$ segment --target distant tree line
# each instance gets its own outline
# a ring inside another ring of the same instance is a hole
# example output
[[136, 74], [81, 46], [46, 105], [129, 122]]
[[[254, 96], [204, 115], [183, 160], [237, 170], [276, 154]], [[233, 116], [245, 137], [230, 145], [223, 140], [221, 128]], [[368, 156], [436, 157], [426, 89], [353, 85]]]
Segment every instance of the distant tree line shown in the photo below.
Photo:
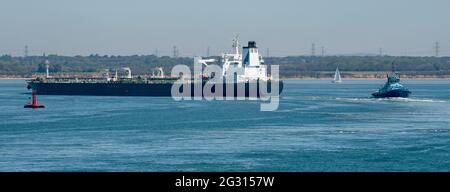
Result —
[[[450, 57], [403, 57], [381, 56], [330, 56], [322, 57], [300, 56], [294, 56], [290, 57], [273, 57], [265, 58], [265, 63], [269, 65], [276, 64], [280, 65], [280, 77], [287, 77], [317, 76], [317, 74], [326, 73], [332, 73], [338, 66], [342, 73], [361, 72], [383, 72], [390, 71], [392, 61], [394, 61], [396, 70], [400, 72], [404, 72], [412, 75], [417, 74], [450, 74]], [[110, 56], [106, 55], [102, 56], [96, 54], [88, 56], [62, 56], [54, 55], [42, 56], [14, 57], [7, 55], [0, 56], [0, 75], [7, 76], [19, 76], [28, 77], [35, 73], [43, 73], [47, 70], [44, 62], [47, 58], [50, 63], [49, 71], [53, 73], [74, 73], [99, 72], [108, 69], [112, 70], [123, 67], [130, 67], [134, 74], [150, 74], [155, 67], [163, 67], [167, 73], [170, 73], [171, 68], [179, 63], [193, 67], [193, 58], [187, 57], [172, 58], [167, 56], [159, 57], [152, 55]], [[218, 56], [214, 58], [220, 59]]]
[[338, 66], [343, 74], [367, 72], [388, 72], [392, 70], [392, 63], [394, 63], [395, 70], [408, 75], [450, 75], [450, 57], [404, 57], [382, 56], [331, 56], [321, 57], [299, 56], [297, 57], [276, 57], [266, 58], [265, 60], [267, 64], [280, 64], [280, 72], [282, 77], [294, 77], [307, 76], [314, 77], [324, 72], [330, 74], [335, 71]]

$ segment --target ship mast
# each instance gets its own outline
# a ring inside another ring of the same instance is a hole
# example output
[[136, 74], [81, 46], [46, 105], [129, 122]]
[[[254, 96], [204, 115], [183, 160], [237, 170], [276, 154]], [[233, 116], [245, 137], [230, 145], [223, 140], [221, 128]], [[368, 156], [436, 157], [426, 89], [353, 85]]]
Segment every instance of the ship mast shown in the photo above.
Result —
[[392, 73], [395, 73], [395, 63], [396, 62], [392, 61], [391, 66]]
[[45, 60], [46, 70], [46, 78], [50, 78], [49, 71], [49, 66], [50, 62], [47, 60]]
[[234, 54], [237, 55], [239, 55], [240, 44], [239, 41], [239, 35], [238, 35], [233, 39], [233, 43], [232, 46], [234, 50]]
[[391, 61], [391, 72], [394, 73], [395, 73], [395, 62], [397, 58], [393, 57], [395, 58]]

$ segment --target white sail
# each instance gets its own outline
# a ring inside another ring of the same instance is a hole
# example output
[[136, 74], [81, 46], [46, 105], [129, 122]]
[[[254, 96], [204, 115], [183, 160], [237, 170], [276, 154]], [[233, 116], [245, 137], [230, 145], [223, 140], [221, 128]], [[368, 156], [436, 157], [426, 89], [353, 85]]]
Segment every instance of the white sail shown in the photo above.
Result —
[[342, 81], [340, 73], [338, 68], [336, 68], [336, 69], [333, 82], [336, 83], [341, 83]]

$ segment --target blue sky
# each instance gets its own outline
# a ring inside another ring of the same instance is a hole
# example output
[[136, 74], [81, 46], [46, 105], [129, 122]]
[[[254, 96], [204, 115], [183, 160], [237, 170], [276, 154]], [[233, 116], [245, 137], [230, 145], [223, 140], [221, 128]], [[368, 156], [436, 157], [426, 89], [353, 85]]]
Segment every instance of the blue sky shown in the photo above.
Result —
[[327, 54], [377, 53], [380, 47], [384, 52], [393, 55], [432, 55], [434, 42], [439, 41], [441, 46], [441, 55], [450, 55], [450, 1], [446, 0], [278, 0], [230, 0], [226, 1], [206, 0], [121, 0], [0, 0], [0, 54], [23, 55], [25, 45], [29, 46], [30, 54], [39, 56], [43, 53], [63, 55], [88, 55], [92, 53], [114, 55], [153, 54], [157, 48], [160, 55], [171, 55], [173, 46], [177, 45], [182, 56], [205, 55], [208, 45], [213, 55], [229, 50], [233, 36], [239, 34], [242, 41], [255, 40], [264, 53], [268, 47], [272, 56], [305, 55], [310, 53], [311, 44], [315, 42], [318, 52], [323, 45]]

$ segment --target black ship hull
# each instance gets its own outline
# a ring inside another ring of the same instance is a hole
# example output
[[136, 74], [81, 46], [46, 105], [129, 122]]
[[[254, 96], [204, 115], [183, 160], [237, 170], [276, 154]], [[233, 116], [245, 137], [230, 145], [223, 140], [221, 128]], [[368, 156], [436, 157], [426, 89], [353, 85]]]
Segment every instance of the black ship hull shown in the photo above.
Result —
[[382, 92], [384, 93], [376, 92], [371, 95], [375, 98], [393, 98], [397, 97], [408, 98], [411, 93], [410, 91], [406, 90], [390, 90], [392, 91]]
[[[135, 83], [49, 83], [30, 81], [28, 84], [28, 88], [33, 90], [40, 95], [75, 95], [98, 96], [143, 96], [166, 97], [172, 97], [172, 89], [173, 83], [141, 83], [143, 84]], [[230, 95], [227, 95], [227, 88], [234, 88], [234, 92], [228, 91], [232, 93], [234, 97], [259, 97], [264, 96], [263, 91], [259, 90], [259, 83], [222, 83], [224, 97]], [[191, 83], [191, 88], [190, 95], [193, 97], [204, 97], [208, 95], [203, 94], [203, 88], [199, 92], [194, 90], [196, 86], [206, 87], [205, 82], [198, 85]], [[268, 82], [266, 92], [271, 93], [272, 83]], [[281, 94], [283, 87], [283, 82], [279, 80], [279, 94]], [[215, 93], [215, 85], [210, 87], [212, 93]], [[238, 87], [243, 87], [245, 91], [238, 91]], [[183, 86], [180, 86], [179, 92], [183, 92]]]

